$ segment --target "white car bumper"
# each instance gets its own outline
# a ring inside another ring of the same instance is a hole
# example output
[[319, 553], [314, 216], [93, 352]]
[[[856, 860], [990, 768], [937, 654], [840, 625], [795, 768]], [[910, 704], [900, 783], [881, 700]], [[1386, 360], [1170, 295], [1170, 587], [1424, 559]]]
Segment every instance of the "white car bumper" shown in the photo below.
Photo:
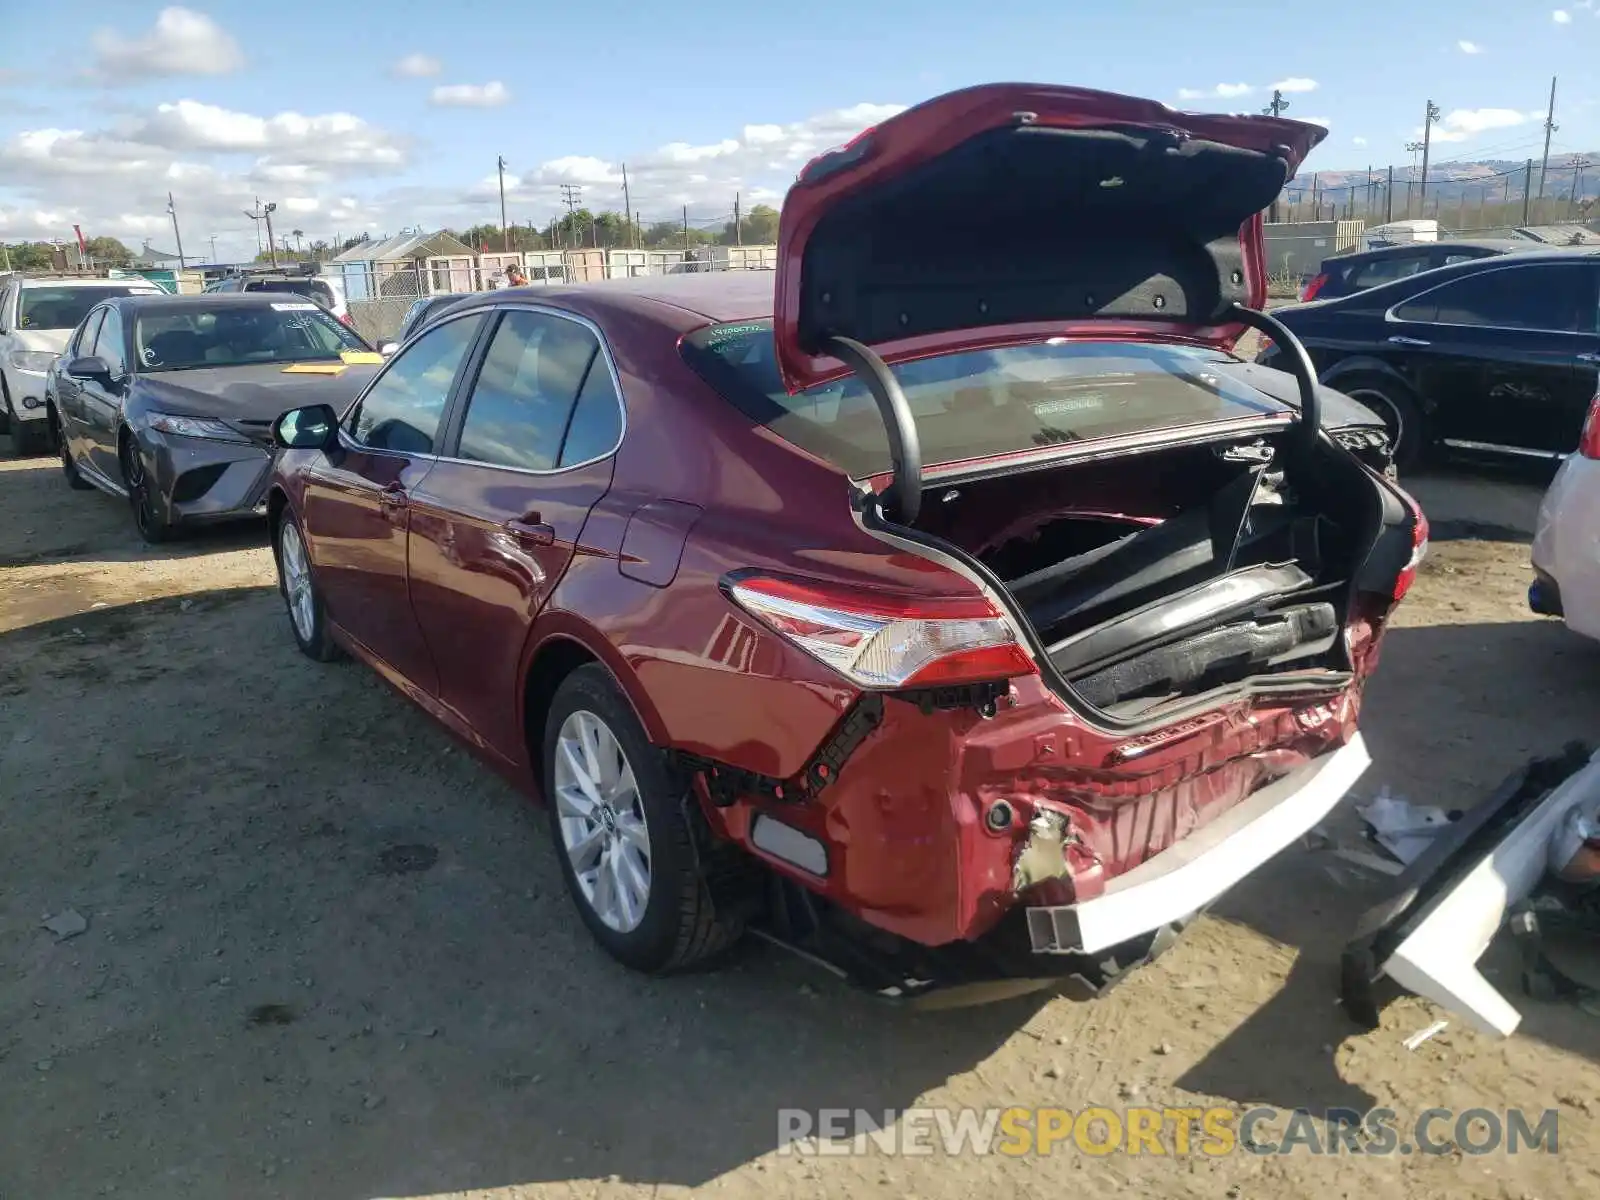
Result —
[[[1542, 501], [1532, 552], [1534, 571], [1554, 582], [1556, 594], [1530, 597], [1535, 611], [1558, 611], [1575, 632], [1600, 640], [1600, 461], [1574, 454], [1565, 460]], [[1536, 592], [1541, 586], [1541, 580], [1534, 585]]]

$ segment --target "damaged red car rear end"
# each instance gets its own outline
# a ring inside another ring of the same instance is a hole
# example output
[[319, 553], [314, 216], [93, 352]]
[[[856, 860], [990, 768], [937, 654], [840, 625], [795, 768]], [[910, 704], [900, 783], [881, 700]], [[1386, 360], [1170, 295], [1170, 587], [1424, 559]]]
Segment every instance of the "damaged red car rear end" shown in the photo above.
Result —
[[1324, 816], [1368, 764], [1356, 720], [1385, 620], [1413, 579], [1427, 525], [1411, 501], [1318, 427], [1319, 396], [1302, 361], [1298, 403], [1272, 403], [1227, 349], [1247, 325], [1267, 329], [1260, 215], [1322, 131], [1276, 118], [1182, 116], [1157, 104], [1082, 90], [1003, 84], [956, 93], [910, 110], [807, 166], [783, 206], [773, 341], [784, 392], [754, 386], [764, 333], [754, 326], [714, 328], [685, 340], [691, 364], [750, 416], [855, 480], [850, 500], [786, 496], [808, 510], [805, 535], [837, 520], [831, 547], [791, 543], [768, 565], [733, 568], [721, 580], [727, 598], [773, 639], [813, 660], [841, 717], [793, 778], [701, 762], [716, 823], [806, 889], [777, 907], [774, 934], [861, 972], [865, 945], [885, 991], [900, 994], [941, 983], [1076, 976], [1096, 988], [1161, 947], [1189, 917]]

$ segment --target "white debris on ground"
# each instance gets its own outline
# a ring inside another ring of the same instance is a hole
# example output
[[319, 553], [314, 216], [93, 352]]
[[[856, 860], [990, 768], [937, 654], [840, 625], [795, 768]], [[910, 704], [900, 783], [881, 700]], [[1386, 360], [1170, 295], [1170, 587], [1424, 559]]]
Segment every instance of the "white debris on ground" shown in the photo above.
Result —
[[59, 940], [66, 940], [85, 932], [88, 927], [87, 919], [73, 909], [68, 908], [44, 920], [41, 924], [43, 928], [56, 935]]
[[1450, 824], [1450, 816], [1438, 806], [1414, 804], [1391, 793], [1385, 786], [1371, 802], [1355, 810], [1371, 828], [1375, 840], [1398, 861], [1408, 865], [1424, 852], [1440, 829]]

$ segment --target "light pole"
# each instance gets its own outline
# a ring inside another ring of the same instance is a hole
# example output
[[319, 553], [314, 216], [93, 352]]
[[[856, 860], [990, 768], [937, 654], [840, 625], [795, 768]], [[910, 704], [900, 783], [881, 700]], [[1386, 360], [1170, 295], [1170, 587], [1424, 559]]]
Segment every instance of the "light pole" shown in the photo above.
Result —
[[1413, 154], [1413, 168], [1407, 183], [1406, 215], [1409, 219], [1411, 213], [1412, 195], [1416, 180], [1417, 172], [1417, 155], [1423, 150], [1423, 143], [1419, 141], [1413, 141], [1405, 144], [1405, 149]]
[[186, 270], [186, 265], [176, 213], [173, 195], [169, 192], [168, 212], [171, 218], [177, 249], [180, 271]]
[[278, 266], [277, 259], [276, 246], [273, 233], [271, 217], [277, 206], [275, 202], [270, 202], [264, 206], [263, 211], [267, 229], [267, 243], [269, 251], [270, 265], [274, 267]]

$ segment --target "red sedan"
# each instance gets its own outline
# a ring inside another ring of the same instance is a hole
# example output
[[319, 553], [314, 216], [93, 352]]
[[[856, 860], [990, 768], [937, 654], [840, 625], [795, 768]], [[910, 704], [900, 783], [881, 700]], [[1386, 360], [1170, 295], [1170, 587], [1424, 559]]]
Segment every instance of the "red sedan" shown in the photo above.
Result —
[[[1064, 88], [1004, 84], [954, 93], [910, 110], [806, 167], [783, 206], [779, 272], [696, 275], [496, 292], [463, 302], [417, 332], [346, 412], [306, 407], [283, 417], [269, 512], [293, 636], [314, 659], [352, 652], [531, 793], [545, 798], [567, 881], [588, 928], [623, 963], [657, 972], [704, 959], [750, 927], [902, 997], [934, 986], [1072, 977], [1099, 984], [1162, 947], [1190, 916], [1325, 815], [1367, 765], [1356, 716], [1385, 622], [1414, 576], [1427, 535], [1420, 511], [1384, 477], [1382, 421], [1316, 384], [1294, 338], [1265, 315], [1260, 214], [1322, 131], [1278, 118], [1181, 115], [1152, 102]], [[1228, 351], [1247, 324], [1273, 335], [1294, 375], [1243, 362]]]

